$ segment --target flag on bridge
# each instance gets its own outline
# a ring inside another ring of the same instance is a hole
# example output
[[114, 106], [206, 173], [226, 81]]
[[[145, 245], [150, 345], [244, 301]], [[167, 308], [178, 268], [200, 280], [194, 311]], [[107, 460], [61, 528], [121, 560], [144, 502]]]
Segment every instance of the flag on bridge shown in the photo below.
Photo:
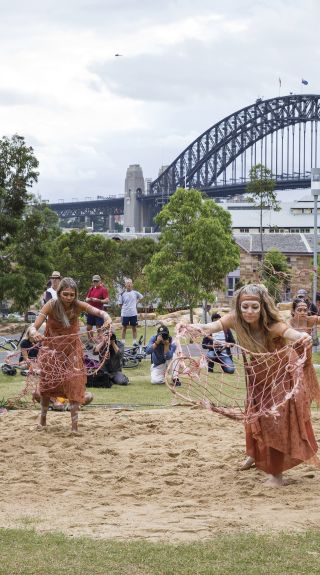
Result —
[[308, 85], [308, 81], [304, 79], [301, 80], [301, 81], [303, 85]]
[[279, 88], [281, 88], [282, 82], [280, 76], [278, 80], [279, 82]]

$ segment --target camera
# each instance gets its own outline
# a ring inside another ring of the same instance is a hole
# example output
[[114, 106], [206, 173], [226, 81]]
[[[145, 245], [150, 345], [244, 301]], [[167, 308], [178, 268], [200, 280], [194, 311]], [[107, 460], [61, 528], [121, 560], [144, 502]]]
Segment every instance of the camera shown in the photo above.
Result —
[[110, 341], [116, 341], [116, 335], [115, 334], [111, 334], [110, 339]]
[[168, 340], [169, 338], [169, 334], [165, 332], [163, 333], [161, 333], [162, 339], [164, 340]]

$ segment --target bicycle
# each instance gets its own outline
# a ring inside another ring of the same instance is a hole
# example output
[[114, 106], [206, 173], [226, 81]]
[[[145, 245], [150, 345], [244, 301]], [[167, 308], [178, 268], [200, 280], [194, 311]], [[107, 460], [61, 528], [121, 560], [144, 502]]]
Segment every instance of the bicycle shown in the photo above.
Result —
[[129, 368], [134, 368], [138, 366], [142, 360], [146, 358], [146, 346], [142, 345], [143, 340], [143, 336], [141, 336], [137, 344], [131, 347], [126, 348], [124, 351], [122, 361], [123, 365], [122, 366], [124, 369]]
[[18, 348], [20, 342], [21, 341], [13, 338], [7, 338], [3, 336], [0, 336], [0, 348], [4, 350], [5, 351], [16, 351]]

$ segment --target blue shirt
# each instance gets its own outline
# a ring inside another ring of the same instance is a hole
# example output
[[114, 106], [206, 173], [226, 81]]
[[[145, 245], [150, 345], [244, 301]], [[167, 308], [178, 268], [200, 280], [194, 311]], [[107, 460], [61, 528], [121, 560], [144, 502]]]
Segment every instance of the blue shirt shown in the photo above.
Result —
[[172, 359], [174, 353], [176, 349], [176, 344], [172, 342], [172, 338], [170, 336], [169, 340], [170, 344], [167, 353], [164, 353], [164, 343], [159, 343], [155, 349], [152, 347], [156, 340], [158, 336], [156, 335], [151, 337], [148, 344], [146, 348], [146, 353], [151, 355], [151, 360], [154, 366], [157, 366], [163, 364], [168, 360]]

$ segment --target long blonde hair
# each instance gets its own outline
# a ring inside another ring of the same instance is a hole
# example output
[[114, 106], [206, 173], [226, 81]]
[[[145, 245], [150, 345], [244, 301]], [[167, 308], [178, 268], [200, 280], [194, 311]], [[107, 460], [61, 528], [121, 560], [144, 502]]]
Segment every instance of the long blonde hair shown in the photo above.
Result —
[[[273, 300], [270, 296], [265, 286], [261, 284], [250, 284], [244, 286], [237, 291], [234, 296], [233, 305], [235, 313], [235, 327], [239, 344], [243, 347], [253, 352], [266, 352], [272, 350], [272, 336], [269, 329], [276, 323], [283, 321], [277, 308]], [[258, 298], [261, 307], [259, 321], [259, 325], [262, 331], [263, 337], [263, 341], [258, 341], [255, 337], [254, 333], [251, 329], [250, 325], [243, 318], [240, 305], [240, 300], [242, 295], [251, 296]]]
[[66, 314], [65, 309], [61, 301], [60, 294], [64, 289], [71, 289], [75, 291], [75, 298], [72, 303], [70, 307], [72, 311], [72, 315], [75, 315], [78, 302], [78, 288], [76, 283], [71, 277], [66, 277], [62, 279], [57, 290], [57, 299], [52, 300], [52, 308], [56, 319], [65, 327], [70, 327], [70, 323], [69, 319]]

